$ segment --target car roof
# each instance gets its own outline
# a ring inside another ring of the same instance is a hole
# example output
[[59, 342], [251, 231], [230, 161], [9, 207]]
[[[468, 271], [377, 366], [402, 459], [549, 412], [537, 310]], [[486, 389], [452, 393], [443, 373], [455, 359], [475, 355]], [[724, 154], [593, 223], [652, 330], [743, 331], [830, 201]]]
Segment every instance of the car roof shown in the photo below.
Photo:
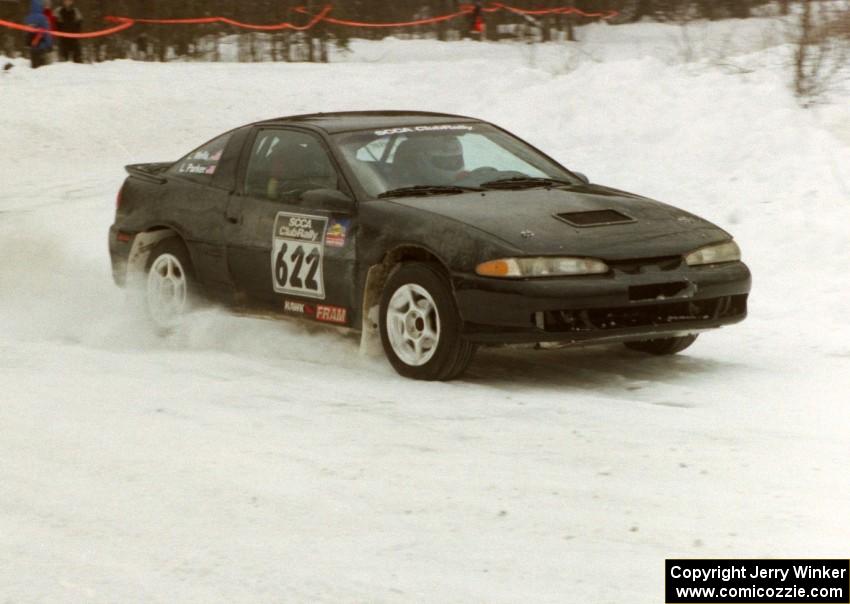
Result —
[[385, 110], [381, 111], [362, 111], [319, 113], [290, 116], [277, 118], [260, 122], [256, 125], [309, 125], [325, 131], [330, 134], [360, 130], [382, 129], [409, 126], [434, 125], [444, 124], [448, 121], [458, 123], [481, 122], [477, 119], [456, 115], [430, 112], [414, 111]]

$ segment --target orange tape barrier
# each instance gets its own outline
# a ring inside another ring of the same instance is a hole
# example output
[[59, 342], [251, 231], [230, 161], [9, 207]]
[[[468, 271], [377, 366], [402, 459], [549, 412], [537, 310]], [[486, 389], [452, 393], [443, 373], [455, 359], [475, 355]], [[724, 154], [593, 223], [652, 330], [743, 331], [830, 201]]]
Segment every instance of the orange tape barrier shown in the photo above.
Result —
[[[461, 6], [459, 11], [450, 14], [404, 22], [360, 22], [327, 17], [323, 20], [328, 23], [344, 26], [372, 28], [382, 28], [405, 27], [433, 24], [471, 15], [475, 10], [474, 5], [466, 4]], [[497, 2], [494, 2], [482, 8], [482, 12], [493, 13], [503, 10], [517, 14], [532, 16], [565, 15], [573, 14], [588, 18], [597, 18], [608, 19], [618, 16], [619, 12], [614, 10], [601, 12], [587, 12], [572, 6], [554, 8], [530, 10], [517, 8]], [[303, 14], [311, 14], [303, 7], [295, 7], [294, 11]]]
[[[301, 26], [286, 22], [276, 24], [262, 25], [245, 23], [224, 17], [193, 18], [179, 19], [146, 19], [144, 18], [132, 19], [135, 23], [144, 24], [159, 24], [172, 25], [195, 24], [213, 24], [217, 23], [229, 25], [239, 28], [263, 31], [276, 31], [289, 29], [297, 31], [306, 31], [316, 26], [319, 22], [328, 20], [328, 15], [333, 7], [327, 5], [321, 12], [316, 15], [307, 23]], [[106, 17], [105, 20], [121, 20], [127, 18], [121, 17]]]
[[[82, 33], [69, 33], [54, 31], [46, 32], [53, 36], [64, 38], [83, 39], [100, 37], [112, 35], [131, 28], [135, 23], [134, 19], [122, 17], [107, 17], [105, 20], [118, 23], [116, 26], [101, 30]], [[46, 30], [3, 20], [0, 20], [0, 26], [15, 30], [29, 33], [44, 34]]]
[[[329, 17], [324, 18], [324, 21], [328, 23], [342, 26], [372, 28], [384, 28], [407, 27], [434, 24], [440, 22], [452, 20], [459, 17], [469, 15], [474, 10], [470, 7], [462, 7], [460, 11], [446, 15], [403, 22], [360, 22]], [[311, 14], [303, 7], [295, 7], [293, 11], [303, 14]]]
[[[223, 24], [239, 28], [260, 31], [278, 31], [282, 30], [305, 31], [311, 29], [322, 22], [339, 26], [373, 28], [394, 28], [419, 26], [448, 21], [471, 15], [476, 10], [472, 5], [466, 4], [461, 6], [459, 11], [444, 15], [403, 22], [361, 22], [336, 18], [329, 16], [334, 7], [330, 5], [325, 6], [322, 11], [314, 15], [310, 13], [303, 6], [292, 9], [298, 13], [312, 18], [302, 26], [287, 22], [266, 25], [245, 23], [224, 17], [186, 18], [180, 19], [156, 19], [107, 16], [104, 20], [117, 25], [105, 29], [82, 33], [69, 33], [45, 30], [0, 19], [0, 27], [31, 33], [48, 33], [52, 36], [62, 38], [83, 39], [109, 36], [126, 30], [137, 24], [178, 25]], [[482, 7], [483, 12], [492, 13], [504, 10], [515, 14], [533, 16], [562, 15], [577, 15], [583, 17], [609, 19], [618, 15], [618, 11], [586, 12], [571, 6], [565, 7], [529, 10], [513, 7], [497, 2]]]
[[602, 11], [598, 12], [587, 12], [573, 6], [533, 10], [527, 9], [522, 9], [502, 4], [497, 2], [483, 9], [486, 12], [496, 12], [500, 10], [505, 10], [517, 14], [533, 16], [564, 15], [574, 14], [586, 18], [595, 18], [610, 19], [618, 16], [619, 12], [615, 10]]

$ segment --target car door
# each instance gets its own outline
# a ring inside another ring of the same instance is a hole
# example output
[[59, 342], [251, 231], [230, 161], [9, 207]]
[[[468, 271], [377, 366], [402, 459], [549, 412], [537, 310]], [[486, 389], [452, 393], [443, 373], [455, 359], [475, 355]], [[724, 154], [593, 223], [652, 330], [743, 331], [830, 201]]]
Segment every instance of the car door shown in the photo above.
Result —
[[241, 180], [227, 207], [227, 260], [232, 280], [245, 303], [329, 323], [348, 326], [354, 302], [356, 207], [340, 173], [322, 138], [310, 130], [279, 128], [258, 128], [240, 168]]

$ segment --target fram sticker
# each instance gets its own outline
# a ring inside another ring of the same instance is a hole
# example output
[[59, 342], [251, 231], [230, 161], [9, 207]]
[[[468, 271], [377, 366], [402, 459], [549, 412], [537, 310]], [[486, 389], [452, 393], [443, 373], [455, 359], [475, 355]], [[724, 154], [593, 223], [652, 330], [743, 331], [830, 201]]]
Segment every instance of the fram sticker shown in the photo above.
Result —
[[328, 217], [279, 212], [276, 217], [274, 225], [271, 262], [274, 292], [301, 297], [324, 299], [325, 295], [323, 270], [324, 244], [328, 221]]
[[326, 246], [334, 247], [344, 247], [350, 226], [350, 220], [346, 219], [332, 219], [329, 226], [325, 239]]
[[316, 306], [316, 319], [319, 321], [338, 324], [347, 324], [347, 309], [335, 306], [321, 305]]

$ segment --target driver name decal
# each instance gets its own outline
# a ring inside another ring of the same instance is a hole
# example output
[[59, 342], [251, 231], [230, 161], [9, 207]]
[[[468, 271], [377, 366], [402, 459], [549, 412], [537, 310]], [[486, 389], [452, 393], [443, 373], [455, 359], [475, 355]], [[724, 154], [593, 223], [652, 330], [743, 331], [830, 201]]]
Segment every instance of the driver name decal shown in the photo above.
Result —
[[276, 217], [274, 226], [271, 263], [273, 288], [278, 293], [320, 299], [325, 299], [323, 267], [326, 234], [328, 221], [327, 217], [279, 212]]

